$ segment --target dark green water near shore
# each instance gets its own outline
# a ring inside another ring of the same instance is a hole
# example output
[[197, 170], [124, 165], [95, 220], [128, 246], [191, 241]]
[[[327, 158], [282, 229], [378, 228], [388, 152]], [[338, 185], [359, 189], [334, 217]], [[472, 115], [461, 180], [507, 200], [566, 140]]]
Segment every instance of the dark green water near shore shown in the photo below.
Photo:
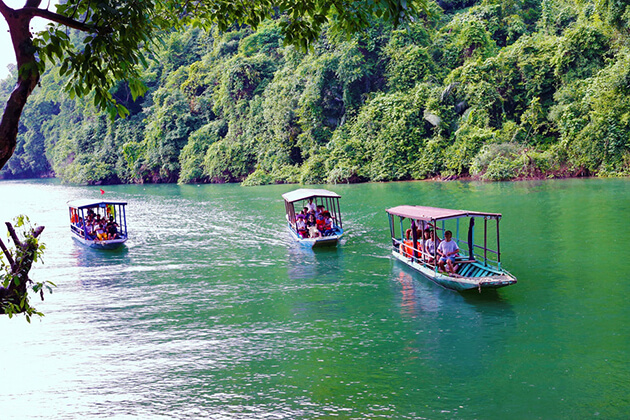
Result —
[[[626, 418], [630, 413], [630, 179], [589, 179], [517, 183], [423, 182], [329, 186], [340, 195], [347, 237], [337, 250], [303, 250], [291, 242], [284, 225], [284, 206], [279, 196], [297, 186], [241, 187], [237, 185], [133, 185], [104, 187], [107, 198], [128, 201], [128, 220], [131, 238], [122, 252], [100, 252], [84, 248], [69, 238], [66, 200], [100, 197], [99, 188], [66, 186], [47, 181], [0, 182], [0, 222], [23, 212], [44, 226], [45, 264], [34, 269], [32, 278], [53, 280], [59, 287], [37, 306], [47, 315], [29, 325], [22, 319], [0, 317], [0, 350], [5, 361], [1, 365], [0, 419], [141, 418], [282, 419], [471, 418]], [[390, 258], [386, 209], [401, 203], [502, 212], [502, 261], [519, 280], [519, 284], [487, 294], [461, 294], [439, 288]]]

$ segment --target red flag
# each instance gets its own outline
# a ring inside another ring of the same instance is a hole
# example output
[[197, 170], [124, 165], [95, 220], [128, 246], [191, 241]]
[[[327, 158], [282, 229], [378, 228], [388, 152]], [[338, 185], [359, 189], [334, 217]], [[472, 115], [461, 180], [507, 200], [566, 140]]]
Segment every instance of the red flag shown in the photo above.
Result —
[[103, 189], [100, 189], [100, 191], [102, 195], [106, 193], [105, 192]]

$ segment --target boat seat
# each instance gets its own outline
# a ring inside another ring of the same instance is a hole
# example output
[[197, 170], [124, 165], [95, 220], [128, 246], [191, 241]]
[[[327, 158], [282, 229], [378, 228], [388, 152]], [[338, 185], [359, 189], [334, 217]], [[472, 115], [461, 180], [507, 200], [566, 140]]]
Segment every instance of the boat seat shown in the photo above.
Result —
[[465, 264], [467, 265], [462, 265], [458, 268], [457, 273], [460, 275], [464, 276], [468, 276], [468, 273], [473, 270], [472, 269], [473, 266], [469, 264]]

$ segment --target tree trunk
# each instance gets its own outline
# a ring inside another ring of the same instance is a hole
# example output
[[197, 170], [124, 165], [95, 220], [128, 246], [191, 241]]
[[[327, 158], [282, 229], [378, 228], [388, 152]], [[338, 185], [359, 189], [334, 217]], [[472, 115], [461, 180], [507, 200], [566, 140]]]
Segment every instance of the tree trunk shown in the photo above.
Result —
[[[1, 170], [13, 154], [16, 147], [16, 141], [21, 114], [28, 98], [39, 82], [40, 74], [35, 54], [35, 49], [29, 27], [33, 14], [20, 10], [11, 9], [2, 4], [1, 12], [8, 24], [16, 57], [18, 72], [18, 78], [17, 85], [7, 101], [0, 123], [0, 168]], [[28, 0], [26, 6], [36, 6], [41, 2]]]

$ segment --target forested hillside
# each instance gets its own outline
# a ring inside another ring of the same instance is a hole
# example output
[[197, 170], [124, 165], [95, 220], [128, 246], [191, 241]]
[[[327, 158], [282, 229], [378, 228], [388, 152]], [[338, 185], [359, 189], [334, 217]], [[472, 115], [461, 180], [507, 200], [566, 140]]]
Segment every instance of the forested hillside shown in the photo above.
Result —
[[[168, 35], [143, 74], [149, 93], [134, 103], [127, 86], [121, 82], [112, 94], [131, 111], [129, 118], [113, 120], [93, 107], [91, 99], [72, 99], [63, 90], [64, 83], [55, 68], [49, 69], [24, 110], [16, 152], [0, 175], [5, 178], [55, 175], [68, 182], [85, 183], [152, 182], [243, 182], [247, 185], [274, 183], [328, 183], [422, 179], [432, 177], [452, 178], [471, 175], [486, 180], [590, 175], [613, 176], [630, 175], [630, 8], [623, 2], [556, 0], [446, 0], [433, 4], [430, 16], [405, 28], [394, 29], [375, 21], [369, 31], [346, 39], [325, 33], [311, 51], [303, 52], [283, 45], [277, 21], [268, 21], [255, 32], [243, 26], [224, 33], [193, 30]], [[12, 77], [0, 83], [2, 104], [13, 87]]]

